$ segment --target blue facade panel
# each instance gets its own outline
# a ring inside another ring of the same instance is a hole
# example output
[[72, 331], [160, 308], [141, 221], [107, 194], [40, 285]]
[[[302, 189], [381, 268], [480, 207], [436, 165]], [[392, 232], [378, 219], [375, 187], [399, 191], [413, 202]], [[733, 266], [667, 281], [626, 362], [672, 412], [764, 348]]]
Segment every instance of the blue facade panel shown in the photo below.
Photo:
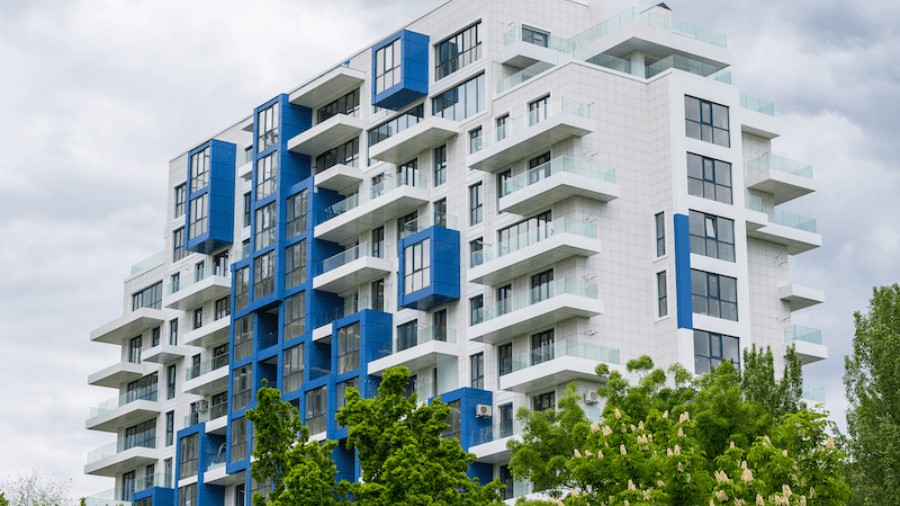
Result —
[[676, 295], [678, 328], [687, 329], [693, 329], [692, 314], [692, 300], [691, 277], [689, 222], [689, 216], [677, 213], [674, 218], [674, 233], [676, 280]]
[[[175, 476], [180, 476], [181, 456], [181, 439], [198, 433], [197, 494], [197, 504], [213, 506], [224, 506], [224, 495], [225, 487], [216, 485], [204, 484], [204, 475], [205, 471], [225, 443], [225, 437], [205, 433], [205, 423], [199, 423], [177, 432], [177, 440], [175, 466]], [[178, 504], [180, 491], [176, 489], [174, 492], [173, 503]]]
[[460, 426], [460, 445], [466, 451], [475, 444], [476, 439], [484, 430], [491, 430], [491, 418], [476, 418], [476, 406], [479, 404], [492, 405], [493, 392], [465, 387], [439, 395], [441, 402], [448, 403], [459, 400], [461, 417]]
[[[427, 311], [460, 298], [460, 235], [457, 231], [434, 226], [400, 240], [399, 246], [399, 257], [398, 294], [400, 307]], [[430, 238], [430, 249], [428, 253], [430, 262], [429, 284], [422, 289], [409, 294], [404, 293], [405, 258], [406, 248], [421, 242]]]
[[235, 174], [237, 149], [235, 144], [214, 139], [188, 153], [188, 181], [190, 181], [194, 169], [191, 165], [191, 156], [196, 153], [205, 149], [210, 148], [209, 173], [209, 181], [208, 185], [189, 195], [185, 211], [185, 230], [189, 231], [191, 220], [191, 202], [208, 194], [207, 223], [207, 232], [191, 239], [186, 233], [186, 249], [193, 252], [209, 254], [233, 243]]
[[376, 54], [378, 50], [394, 42], [399, 39], [401, 51], [400, 60], [400, 82], [384, 90], [380, 93], [376, 93], [376, 79], [372, 78], [372, 87], [373, 105], [393, 110], [398, 110], [427, 95], [429, 75], [428, 69], [429, 61], [429, 37], [424, 35], [404, 30], [374, 46], [372, 50], [372, 69], [376, 69]]
[[132, 502], [133, 502], [150, 497], [153, 506], [175, 506], [175, 489], [156, 487], [152, 487], [133, 494]]

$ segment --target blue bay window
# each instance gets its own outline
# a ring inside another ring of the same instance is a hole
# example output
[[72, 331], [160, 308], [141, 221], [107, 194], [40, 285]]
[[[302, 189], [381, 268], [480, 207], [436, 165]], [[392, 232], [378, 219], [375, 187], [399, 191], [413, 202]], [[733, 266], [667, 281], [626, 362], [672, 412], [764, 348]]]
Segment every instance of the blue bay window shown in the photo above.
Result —
[[185, 215], [185, 225], [187, 229], [187, 250], [207, 254], [233, 243], [235, 168], [236, 144], [215, 140], [211, 141], [191, 151], [188, 158], [188, 203]]
[[403, 30], [390, 38], [374, 46], [372, 52], [372, 68], [374, 69], [372, 83], [373, 106], [397, 110], [428, 94], [429, 36]]
[[435, 226], [409, 236], [400, 241], [399, 306], [424, 311], [429, 310], [453, 300], [458, 300], [460, 296], [460, 243], [459, 232]]

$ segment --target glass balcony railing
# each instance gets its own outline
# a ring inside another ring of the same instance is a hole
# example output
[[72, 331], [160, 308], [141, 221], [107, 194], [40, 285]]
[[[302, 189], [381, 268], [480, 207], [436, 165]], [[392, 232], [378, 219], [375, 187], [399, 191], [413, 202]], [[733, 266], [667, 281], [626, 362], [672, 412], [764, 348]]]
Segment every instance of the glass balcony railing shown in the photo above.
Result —
[[517, 372], [550, 360], [563, 357], [574, 357], [618, 365], [620, 361], [620, 349], [569, 340], [561, 340], [525, 353], [515, 355], [512, 359], [511, 372]]
[[721, 67], [708, 64], [689, 58], [678, 55], [672, 55], [646, 67], [646, 78], [651, 78], [666, 70], [673, 68], [704, 77], [714, 78], [716, 80], [730, 84], [731, 79], [730, 72], [723, 72]]
[[524, 428], [520, 420], [508, 420], [496, 423], [489, 427], [483, 427], [479, 432], [475, 434], [474, 441], [474, 445], [483, 444], [509, 437], [520, 434], [522, 434]]
[[227, 403], [219, 403], [221, 404], [214, 405], [207, 409], [199, 410], [184, 417], [184, 427], [189, 427], [197, 424], [211, 421], [226, 415], [227, 413]]
[[821, 330], [796, 325], [784, 329], [785, 338], [785, 342], [788, 343], [795, 341], [801, 341], [821, 345], [823, 344]]
[[136, 447], [140, 447], [156, 449], [156, 431], [154, 430], [126, 437], [117, 441], [94, 450], [89, 453], [87, 463], [91, 464], [101, 460], [115, 455]]
[[99, 416], [131, 403], [139, 400], [158, 401], [158, 385], [152, 385], [150, 386], [127, 392], [102, 403], [96, 407], [91, 408], [91, 418]]
[[512, 29], [504, 33], [504, 46], [510, 45], [516, 42], [523, 41], [542, 47], [545, 47], [556, 51], [569, 52], [576, 47], [569, 40], [520, 26], [517, 26]]
[[774, 103], [766, 101], [748, 95], [740, 94], [740, 107], [756, 112], [757, 112], [771, 116], [775, 116]]
[[220, 355], [208, 361], [189, 367], [186, 372], [185, 380], [189, 381], [203, 375], [228, 365], [228, 355]]
[[135, 492], [139, 492], [145, 490], [156, 487], [173, 489], [173, 481], [172, 476], [168, 476], [160, 473], [149, 476], [145, 476], [135, 479]]
[[765, 205], [763, 199], [757, 196], [749, 195], [747, 201], [747, 208], [753, 211], [762, 212], [768, 215], [768, 221], [771, 223], [785, 226], [799, 230], [815, 233], [817, 233], [816, 223], [815, 219], [778, 210]]
[[235, 258], [234, 262], [237, 262], [241, 260], [250, 256], [252, 252], [251, 248], [249, 243], [236, 247], [235, 246], [234, 254]]
[[602, 37], [610, 34], [632, 23], [640, 23], [675, 34], [723, 48], [727, 48], [727, 35], [702, 27], [657, 13], [642, 11], [636, 8], [631, 8], [607, 19], [582, 33], [569, 39], [569, 42], [577, 46], [586, 45]]
[[416, 328], [414, 334], [393, 339], [391, 343], [385, 343], [379, 347], [379, 357], [381, 358], [432, 341], [439, 341], [443, 342], [456, 343], [456, 330], [443, 326], [430, 326], [428, 327]]
[[825, 403], [825, 388], [823, 387], [804, 384], [802, 390], [801, 398], [810, 401], [818, 403]]
[[473, 324], [485, 322], [492, 319], [533, 305], [546, 300], [565, 294], [594, 299], [598, 299], [598, 288], [596, 284], [576, 279], [565, 278], [546, 283], [511, 298], [498, 301], [474, 312], [473, 317]]
[[207, 467], [205, 471], [208, 472], [225, 466], [227, 462], [226, 455], [226, 451], [221, 451], [214, 456], [210, 458], [207, 463]]
[[558, 114], [570, 114], [584, 118], [590, 118], [590, 105], [581, 103], [574, 100], [563, 98], [552, 103], [547, 107], [532, 111], [526, 115], [510, 122], [504, 126], [472, 140], [470, 144], [470, 151], [474, 153], [517, 133], [540, 123]]
[[385, 258], [390, 258], [390, 249], [386, 244], [382, 243], [375, 248], [369, 243], [362, 243], [326, 259], [316, 266], [316, 276], [320, 275], [345, 265], [350, 262], [357, 260], [364, 257]]
[[382, 311], [384, 311], [384, 301], [381, 302], [381, 307], [376, 307], [371, 298], [366, 296], [356, 298], [346, 297], [344, 306], [336, 308], [326, 314], [327, 323], [349, 316], [365, 309], [372, 309]]
[[131, 274], [132, 276], [151, 267], [153, 267], [162, 263], [165, 261], [165, 251], [161, 251], [132, 266], [131, 269]]
[[615, 169], [583, 160], [566, 156], [562, 156], [529, 170], [522, 174], [503, 181], [501, 192], [501, 196], [505, 196], [539, 182], [556, 174], [567, 173], [583, 176], [600, 181], [616, 183]]
[[631, 62], [584, 48], [574, 47], [571, 51], [567, 52], [554, 53], [526, 68], [498, 82], [497, 87], [497, 93], [500, 94], [558, 65], [571, 61], [582, 61], [628, 74], [631, 74]]
[[497, 85], [497, 93], [499, 94], [532, 78], [556, 66], [556, 62], [552, 63], [544, 61], [540, 61], [516, 73], [511, 76], [500, 81]]
[[445, 213], [435, 213], [422, 216], [415, 220], [408, 222], [404, 225], [404, 229], [400, 233], [400, 238], [403, 239], [434, 226], [452, 230], [459, 230], [458, 225], [458, 220], [457, 216]]
[[380, 181], [374, 184], [365, 192], [358, 192], [331, 206], [325, 210], [324, 217], [324, 221], [332, 219], [338, 216], [380, 196], [394, 189], [404, 186], [411, 186], [426, 189], [428, 188], [428, 182], [427, 175], [417, 171], [404, 171], [396, 175], [390, 176], [386, 176]]
[[427, 384], [417, 384], [414, 391], [417, 395], [417, 402], [427, 402], [431, 398], [437, 396], [435, 385], [434, 383], [429, 383]]
[[[133, 494], [136, 490], [121, 488], [115, 488], [84, 498], [84, 506], [129, 506], [132, 504], [131, 499]], [[126, 495], [129, 498], [125, 499]]]
[[474, 267], [540, 242], [558, 234], [568, 233], [593, 239], [597, 237], [595, 224], [564, 217], [553, 221], [541, 223], [526, 232], [498, 242], [497, 248], [489, 245], [484, 245], [482, 250], [471, 252], [470, 257], [470, 266]]
[[200, 270], [196, 270], [187, 276], [181, 277], [178, 281], [167, 283], [167, 295], [172, 295], [194, 284], [204, 280], [212, 276], [219, 276], [230, 277], [230, 269], [214, 265], [209, 265]]
[[796, 161], [768, 153], [748, 162], [748, 174], [751, 175], [766, 170], [773, 170], [795, 175], [809, 179], [813, 179], [812, 165]]

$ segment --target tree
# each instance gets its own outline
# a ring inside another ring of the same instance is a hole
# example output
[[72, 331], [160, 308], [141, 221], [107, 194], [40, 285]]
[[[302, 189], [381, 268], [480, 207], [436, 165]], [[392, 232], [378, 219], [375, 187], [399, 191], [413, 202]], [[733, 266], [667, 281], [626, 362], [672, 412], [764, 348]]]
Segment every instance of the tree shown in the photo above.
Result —
[[71, 485], [70, 480], [46, 480], [42, 477], [37, 469], [32, 469], [29, 474], [21, 475], [14, 479], [0, 483], [0, 506], [67, 506], [76, 504], [70, 494]]
[[847, 411], [847, 426], [849, 434], [848, 449], [854, 461], [851, 468], [851, 475], [854, 487], [854, 504], [871, 505], [900, 504], [900, 352], [900, 286], [896, 284], [889, 287], [874, 288], [867, 314], [856, 312], [852, 355], [845, 358], [845, 371], [844, 380], [849, 407]]
[[744, 370], [741, 380], [741, 386], [745, 400], [758, 402], [775, 418], [800, 411], [804, 406], [801, 400], [802, 392], [802, 380], [801, 363], [793, 345], [787, 348], [786, 359], [782, 379], [775, 381], [774, 361], [771, 349], [767, 348], [764, 353], [761, 347], [758, 351], [754, 343], [752, 350], [744, 352]]

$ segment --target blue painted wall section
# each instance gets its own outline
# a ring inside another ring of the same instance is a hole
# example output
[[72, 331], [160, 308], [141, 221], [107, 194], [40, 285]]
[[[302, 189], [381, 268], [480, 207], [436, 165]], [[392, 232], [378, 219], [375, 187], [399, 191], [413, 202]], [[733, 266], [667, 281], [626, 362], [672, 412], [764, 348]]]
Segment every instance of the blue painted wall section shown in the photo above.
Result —
[[[460, 298], [460, 235], [458, 231], [434, 226], [400, 240], [399, 245], [399, 265], [398, 286], [399, 306], [422, 311], [427, 311]], [[422, 289], [409, 294], [404, 294], [405, 251], [407, 247], [421, 242], [430, 238], [430, 284]]]
[[677, 213], [674, 218], [674, 235], [676, 279], [676, 295], [678, 328], [687, 329], [693, 329], [692, 314], [692, 301], [691, 278], [689, 222], [689, 216]]
[[[205, 433], [205, 423], [199, 423], [177, 432], [176, 446], [175, 477], [180, 476], [181, 454], [181, 439], [199, 433], [198, 440], [197, 504], [207, 506], [224, 506], [225, 487], [216, 485], [204, 484], [204, 476], [206, 469], [217, 454], [221, 445], [226, 442], [224, 437]], [[178, 504], [180, 490], [175, 490], [174, 499], [174, 504]]]
[[[465, 387], [439, 395], [441, 402], [448, 403], [459, 400], [461, 417], [460, 422], [460, 446], [466, 451], [476, 444], [476, 440], [483, 431], [490, 431], [492, 427], [492, 417], [482, 418], [476, 417], [476, 408], [478, 404], [492, 405], [492, 392]], [[475, 463], [470, 466], [467, 476], [479, 478], [481, 485], [493, 480], [493, 465]]]
[[372, 105], [393, 110], [397, 110], [427, 95], [428, 91], [429, 69], [429, 36], [409, 31], [404, 30], [374, 46], [372, 50], [372, 69], [376, 68], [375, 59], [376, 51], [400, 39], [401, 54], [400, 58], [401, 68], [401, 77], [399, 82], [380, 93], [376, 93], [374, 75], [372, 81]]
[[133, 502], [150, 497], [153, 506], [175, 506], [175, 489], [157, 487], [153, 487], [133, 494]]
[[[185, 208], [185, 227], [186, 249], [193, 252], [208, 254], [233, 243], [235, 170], [236, 162], [236, 144], [213, 139], [188, 153], [188, 182], [190, 182], [192, 172], [191, 155], [210, 147], [209, 181], [208, 185], [189, 195]], [[206, 194], [210, 195], [208, 202], [207, 232], [192, 239], [187, 239], [191, 219], [190, 210], [190, 203]]]

